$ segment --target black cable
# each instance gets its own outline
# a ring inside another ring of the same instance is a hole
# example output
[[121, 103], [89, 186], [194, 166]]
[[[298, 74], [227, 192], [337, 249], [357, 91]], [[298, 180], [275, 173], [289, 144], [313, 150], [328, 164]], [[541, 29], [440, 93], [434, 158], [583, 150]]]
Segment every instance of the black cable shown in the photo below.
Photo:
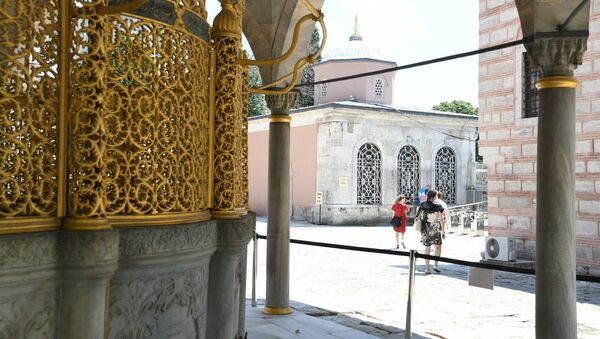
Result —
[[[513, 273], [531, 275], [535, 275], [535, 269], [530, 269], [504, 266], [487, 263], [467, 261], [463, 260], [429, 255], [416, 252], [416, 258], [420, 258], [439, 261], [462, 266], [483, 268], [488, 269]], [[363, 252], [385, 254], [408, 257], [411, 252], [405, 251], [380, 249], [374, 248], [336, 244], [294, 239], [290, 239], [290, 243], [313, 246], [339, 249]], [[596, 283], [600, 283], [600, 277], [576, 274], [576, 280]], [[267, 237], [257, 233], [256, 236], [259, 239], [267, 239]]]
[[296, 84], [295, 88], [318, 85], [319, 84], [336, 82], [380, 74], [422, 66], [451, 60], [485, 53], [526, 43], [533, 42], [534, 40], [533, 36], [522, 39], [493, 46], [457, 54], [447, 56], [409, 64], [390, 68], [347, 76], [331, 79], [301, 84]]

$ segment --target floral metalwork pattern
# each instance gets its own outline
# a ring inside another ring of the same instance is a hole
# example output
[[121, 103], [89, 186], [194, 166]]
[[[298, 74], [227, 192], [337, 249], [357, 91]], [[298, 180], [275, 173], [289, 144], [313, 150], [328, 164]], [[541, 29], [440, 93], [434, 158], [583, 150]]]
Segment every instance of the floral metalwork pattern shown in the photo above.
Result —
[[69, 183], [69, 215], [77, 217], [105, 217], [103, 197], [105, 193], [103, 180], [104, 162], [104, 133], [103, 105], [106, 95], [106, 86], [104, 77], [108, 60], [103, 37], [106, 33], [106, 17], [97, 14], [97, 7], [106, 5], [106, 0], [75, 1], [75, 10], [73, 22], [71, 26], [72, 33], [70, 85], [69, 116], [69, 154], [68, 161]]
[[448, 204], [456, 204], [456, 157], [454, 151], [448, 147], [443, 147], [437, 152], [435, 160], [435, 184], [436, 190], [443, 192], [443, 200]]
[[415, 148], [411, 146], [407, 145], [401, 148], [397, 160], [397, 194], [404, 194], [406, 198], [407, 203], [411, 205], [416, 205], [417, 203], [420, 178], [420, 158]]
[[106, 163], [106, 211], [108, 215], [137, 215], [200, 211], [208, 208], [207, 194], [208, 184], [208, 140], [209, 136], [208, 93], [207, 89], [209, 49], [205, 42], [191, 35], [172, 27], [127, 16], [117, 16], [108, 21], [107, 50], [109, 61], [106, 77], [107, 88], [105, 97], [106, 149], [104, 156]]
[[374, 144], [366, 143], [359, 148], [357, 159], [357, 204], [372, 205], [381, 204], [381, 154], [378, 148]]
[[58, 73], [60, 37], [59, 14], [59, 0], [37, 1], [10, 0], [0, 2], [0, 69], [0, 110], [0, 217], [11, 216], [55, 216], [57, 208], [58, 171], [57, 166], [58, 128], [60, 78]]

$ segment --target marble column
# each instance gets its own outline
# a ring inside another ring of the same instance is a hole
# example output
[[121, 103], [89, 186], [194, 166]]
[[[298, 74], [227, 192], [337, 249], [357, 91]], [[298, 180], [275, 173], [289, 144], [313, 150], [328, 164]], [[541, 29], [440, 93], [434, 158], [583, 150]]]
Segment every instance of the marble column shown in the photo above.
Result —
[[538, 126], [537, 192], [536, 229], [536, 338], [577, 338], [576, 300], [575, 205], [575, 90], [578, 82], [573, 76], [574, 68], [580, 64], [586, 47], [585, 38], [552, 38], [538, 40], [526, 47], [533, 65], [541, 68], [543, 76], [536, 85], [539, 95], [540, 104]]
[[289, 237], [290, 203], [290, 127], [291, 118], [288, 113], [297, 100], [298, 94], [294, 92], [289, 92], [282, 95], [266, 96], [267, 105], [271, 110], [269, 134], [268, 195], [267, 230], [266, 303], [263, 312], [267, 314], [288, 314], [293, 311], [289, 306]]
[[99, 231], [97, 232], [65, 232], [61, 234], [59, 241], [59, 252], [61, 267], [61, 279], [60, 308], [58, 334], [58, 338], [71, 339], [85, 338], [92, 339], [102, 339], [106, 338], [108, 306], [109, 281], [117, 269], [119, 252], [119, 236], [118, 231]]
[[[245, 288], [246, 270], [244, 257], [248, 243], [254, 234], [255, 218], [251, 213], [236, 220], [218, 220], [217, 225], [217, 251], [211, 256], [208, 301], [207, 329], [206, 338], [217, 339], [230, 339], [239, 337], [240, 329], [240, 323], [245, 323], [244, 319], [245, 313], [240, 313], [241, 299], [245, 299]], [[244, 294], [240, 293], [244, 289]]]

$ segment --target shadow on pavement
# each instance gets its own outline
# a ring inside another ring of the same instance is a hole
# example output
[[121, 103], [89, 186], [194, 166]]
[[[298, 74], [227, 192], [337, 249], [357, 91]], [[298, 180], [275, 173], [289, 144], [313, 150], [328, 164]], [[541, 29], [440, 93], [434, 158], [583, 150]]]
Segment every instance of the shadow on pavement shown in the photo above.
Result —
[[[291, 306], [297, 311], [316, 318], [331, 322], [366, 333], [370, 335], [385, 339], [405, 338], [405, 333], [404, 328], [400, 328], [383, 324], [376, 319], [360, 313], [340, 313], [310, 305], [305, 304], [295, 301], [290, 301]], [[439, 339], [445, 337], [438, 335], [424, 335], [412, 332], [412, 338], [419, 339]], [[369, 318], [368, 320], [364, 318]]]
[[[504, 288], [535, 294], [535, 276], [508, 272], [494, 271], [494, 286]], [[588, 282], [577, 282], [577, 302], [590, 304], [600, 306], [600, 284]], [[441, 271], [440, 275], [462, 280], [468, 282], [468, 269], [467, 267], [450, 264], [440, 264]], [[425, 265], [417, 265], [415, 276], [425, 276], [424, 271]], [[389, 266], [407, 270], [406, 275], [408, 278], [408, 265], [391, 265]]]

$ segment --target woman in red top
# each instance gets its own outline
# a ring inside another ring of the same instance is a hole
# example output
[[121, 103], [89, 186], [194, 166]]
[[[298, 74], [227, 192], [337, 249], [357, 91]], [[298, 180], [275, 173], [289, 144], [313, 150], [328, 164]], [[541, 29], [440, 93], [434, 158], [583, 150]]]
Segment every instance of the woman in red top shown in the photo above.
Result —
[[400, 243], [400, 233], [402, 236], [402, 240], [401, 244], [404, 250], [406, 247], [404, 241], [404, 234], [406, 230], [407, 217], [407, 213], [410, 207], [405, 204], [406, 199], [404, 195], [400, 194], [391, 208], [393, 210], [394, 214], [391, 224], [394, 229], [396, 237], [396, 248], [399, 249]]

